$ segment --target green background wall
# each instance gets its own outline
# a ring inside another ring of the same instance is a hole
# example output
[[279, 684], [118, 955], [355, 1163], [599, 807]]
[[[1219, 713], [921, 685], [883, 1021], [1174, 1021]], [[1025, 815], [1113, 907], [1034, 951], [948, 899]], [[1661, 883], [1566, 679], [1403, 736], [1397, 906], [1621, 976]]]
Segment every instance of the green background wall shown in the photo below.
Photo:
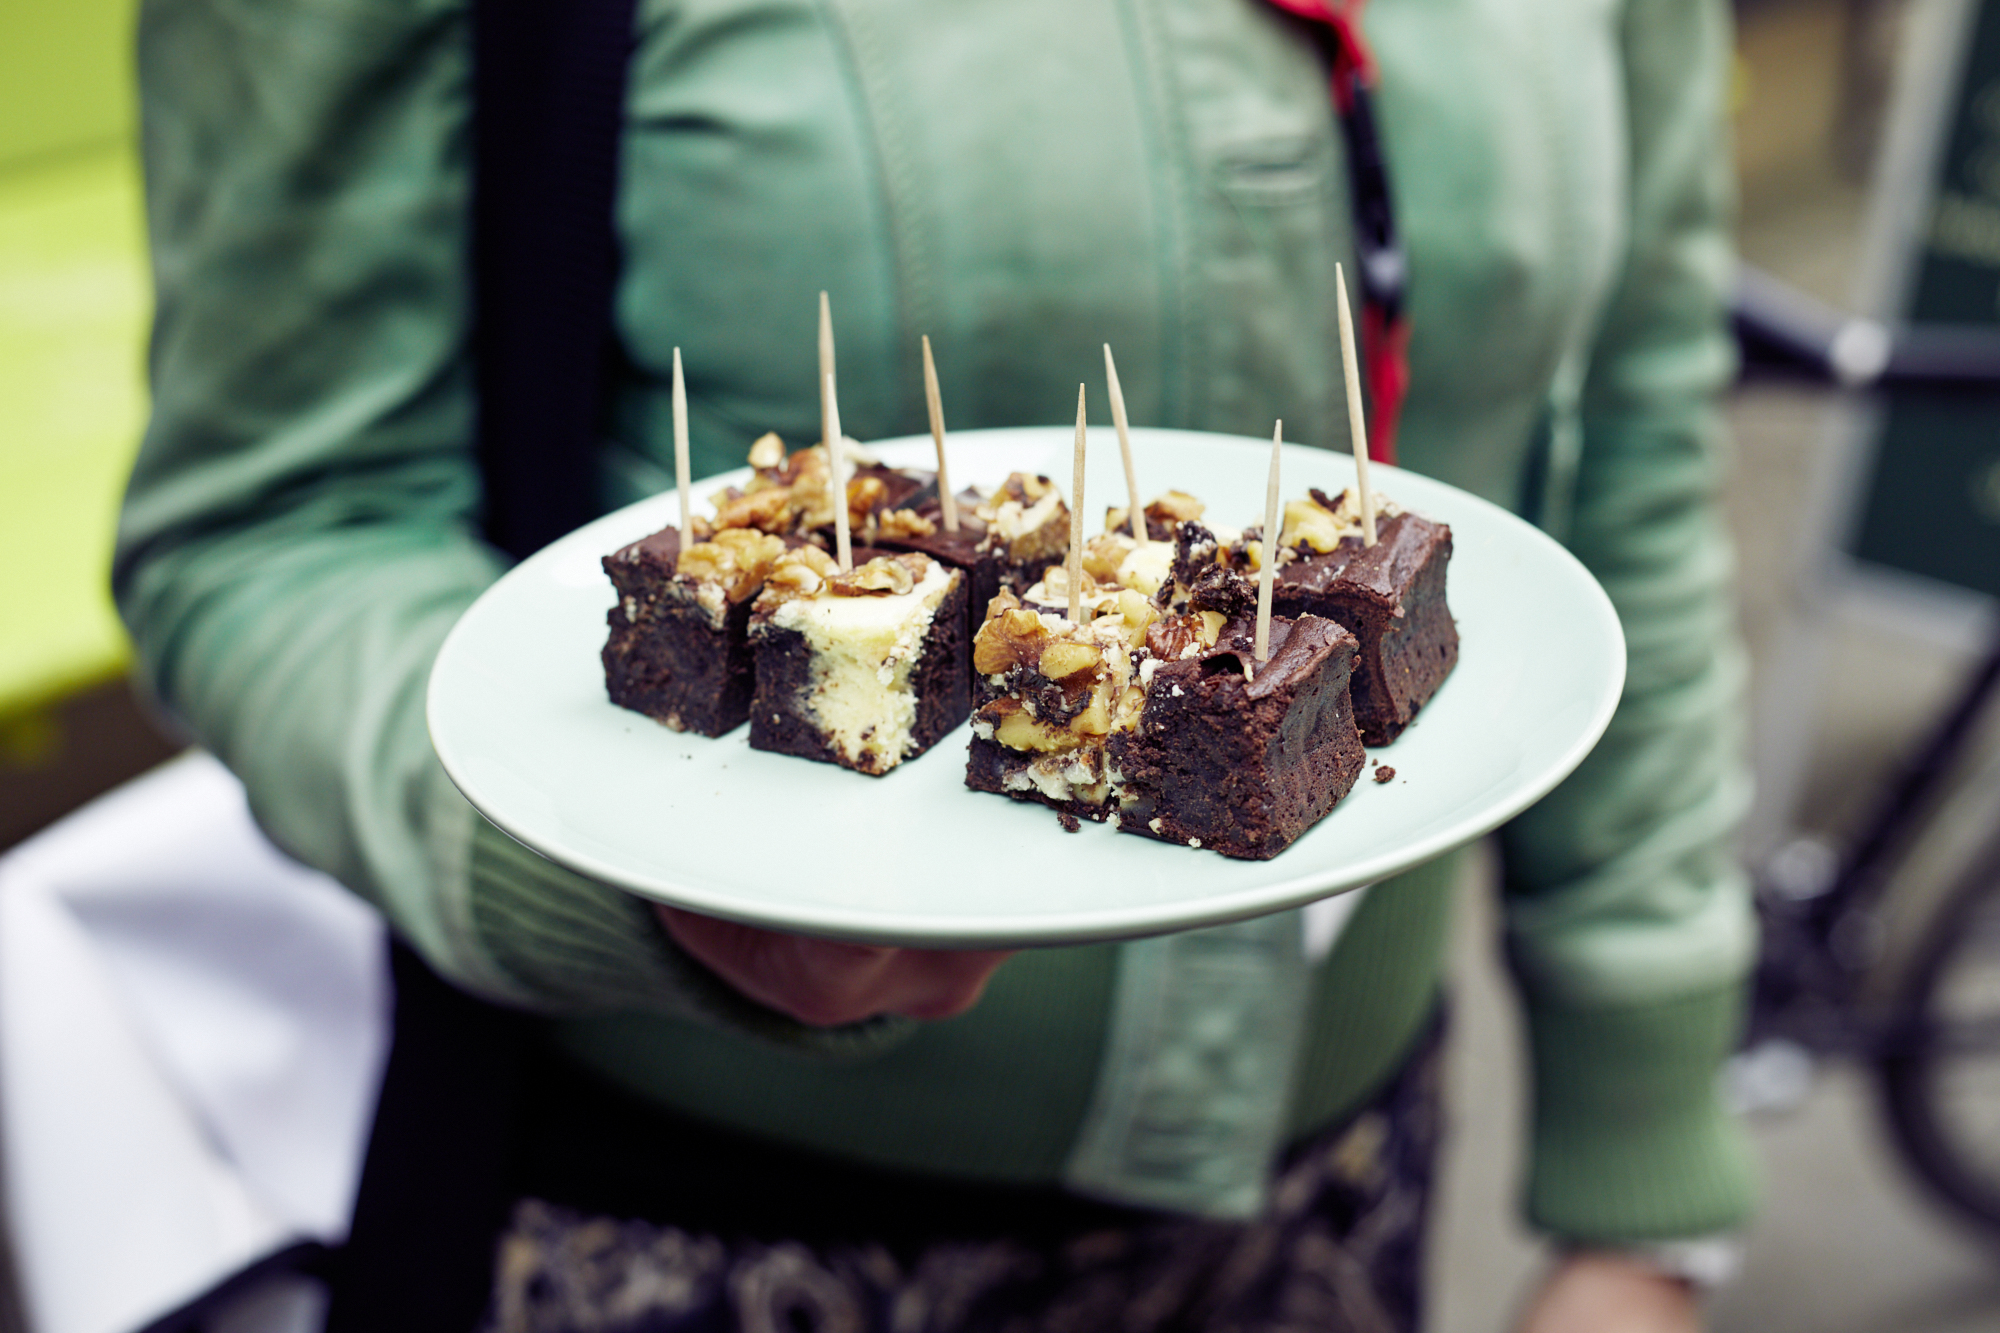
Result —
[[109, 602], [107, 579], [116, 506], [144, 418], [143, 350], [149, 307], [137, 171], [131, 67], [133, 0], [0, 0], [0, 766], [38, 762], [58, 744], [48, 711], [76, 691], [115, 677], [125, 668], [128, 649]]

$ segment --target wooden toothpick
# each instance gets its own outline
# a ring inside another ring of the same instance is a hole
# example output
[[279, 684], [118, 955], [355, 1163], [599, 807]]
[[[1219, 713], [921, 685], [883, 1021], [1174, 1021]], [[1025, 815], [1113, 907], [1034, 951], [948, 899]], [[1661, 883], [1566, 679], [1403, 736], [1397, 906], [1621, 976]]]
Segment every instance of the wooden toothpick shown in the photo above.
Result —
[[1075, 441], [1073, 448], [1073, 484], [1069, 550], [1066, 565], [1066, 580], [1068, 587], [1068, 619], [1073, 624], [1081, 624], [1080, 611], [1081, 556], [1083, 541], [1084, 484], [1086, 436], [1085, 385], [1079, 384]]
[[944, 531], [955, 534], [959, 529], [957, 510], [948, 475], [944, 422], [940, 390], [929, 337], [925, 334], [922, 338], [923, 369], [930, 426], [935, 445], [937, 485], [941, 505]]
[[1129, 496], [1131, 531], [1136, 541], [1144, 543], [1149, 536], [1138, 487], [1126, 408], [1110, 345], [1106, 342], [1104, 349], [1108, 388], [1114, 423], [1119, 441]]
[[686, 395], [681, 352], [677, 346], [673, 351], [672, 374], [672, 420], [675, 456], [675, 466], [680, 512], [680, 545], [684, 551], [691, 543], [691, 472]]
[[835, 521], [836, 543], [836, 561], [840, 572], [852, 571], [852, 552], [845, 468], [845, 457], [833, 376], [829, 373], [822, 382], [827, 410], [828, 457]]
[[1258, 604], [1254, 652], [1259, 664], [1268, 660], [1274, 577], [1279, 547], [1280, 532], [1278, 527], [1282, 434], [1282, 419], [1275, 424], [1267, 485], [1267, 496], [1258, 587]]
[[1349, 413], [1352, 451], [1355, 461], [1360, 500], [1364, 545], [1370, 547], [1377, 544], [1374, 500], [1368, 472], [1369, 460], [1353, 328], [1342, 265], [1336, 261], [1336, 277], [1339, 335]]
[[834, 342], [828, 293], [822, 289], [819, 295], [819, 316], [818, 339], [819, 379], [821, 385], [823, 442], [831, 449], [832, 437], [826, 433], [826, 424], [833, 391], [830, 387], [835, 370]]

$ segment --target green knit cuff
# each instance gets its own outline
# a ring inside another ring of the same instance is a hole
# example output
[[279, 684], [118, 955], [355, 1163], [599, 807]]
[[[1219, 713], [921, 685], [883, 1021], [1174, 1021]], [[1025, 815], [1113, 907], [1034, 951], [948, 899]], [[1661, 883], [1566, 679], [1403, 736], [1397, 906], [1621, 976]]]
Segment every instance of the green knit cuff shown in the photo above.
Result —
[[637, 1010], [683, 1018], [748, 1035], [784, 1047], [835, 1056], [864, 1056], [901, 1040], [915, 1026], [912, 1020], [888, 1016], [828, 1029], [804, 1024], [744, 997], [672, 942], [647, 901], [564, 869], [520, 845], [483, 818], [474, 821], [469, 870], [470, 915], [480, 942], [499, 966], [541, 1000], [549, 1011], [579, 1015]]
[[1533, 1226], [1582, 1244], [1627, 1244], [1716, 1234], [1743, 1225], [1754, 1203], [1754, 1175], [1746, 1135], [1721, 1103], [1717, 1077], [1720, 1063], [1732, 1048], [1741, 1019], [1742, 992], [1733, 986], [1656, 1004], [1578, 1008], [1531, 995], [1525, 1004], [1534, 1064], [1533, 1127], [1526, 1210]]

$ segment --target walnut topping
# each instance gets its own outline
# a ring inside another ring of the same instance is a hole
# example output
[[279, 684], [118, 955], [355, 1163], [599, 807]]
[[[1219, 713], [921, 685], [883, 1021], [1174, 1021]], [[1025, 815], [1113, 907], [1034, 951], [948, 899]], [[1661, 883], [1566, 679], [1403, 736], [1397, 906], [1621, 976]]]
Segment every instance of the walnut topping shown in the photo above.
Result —
[[[1307, 549], [1324, 554], [1334, 549], [1343, 538], [1360, 538], [1362, 534], [1359, 500], [1353, 488], [1344, 489], [1335, 498], [1314, 487], [1308, 499], [1286, 502], [1279, 545], [1289, 549]], [[1378, 493], [1374, 497], [1378, 520], [1401, 512], [1398, 506]]]
[[1013, 472], [1002, 486], [975, 509], [976, 516], [988, 529], [989, 539], [1008, 546], [1010, 558], [1020, 562], [1036, 558], [1052, 558], [1067, 545], [1069, 511], [1053, 481], [1046, 476]]
[[773, 604], [798, 598], [816, 596], [828, 580], [838, 573], [838, 566], [832, 557], [819, 547], [803, 546], [787, 552], [776, 561], [765, 581], [765, 592], [758, 602], [760, 610], [768, 602]]
[[1144, 707], [1145, 691], [1136, 678], [1137, 655], [1129, 648], [1120, 623], [1108, 618], [1086, 627], [1035, 616], [1021, 607], [1001, 610], [982, 630], [984, 657], [978, 664], [996, 684], [1006, 679], [1008, 692], [979, 709], [974, 728], [1000, 745], [1022, 751], [1074, 754], [1096, 774], [1102, 771], [1104, 737], [1136, 726]]
[[1152, 657], [1161, 661], [1174, 661], [1181, 657], [1184, 650], [1196, 642], [1195, 629], [1187, 616], [1172, 616], [1159, 619], [1148, 628], [1146, 635], [1146, 646]]
[[1021, 601], [1012, 589], [1003, 586], [994, 597], [990, 599], [985, 612], [985, 619], [990, 619], [1004, 611], [1021, 607]]
[[977, 720], [992, 726], [994, 740], [1002, 746], [1016, 750], [1051, 751], [1073, 749], [1082, 743], [1082, 737], [1064, 728], [1052, 727], [1035, 719], [1016, 699], [1003, 697], [984, 706], [978, 711]]
[[1215, 611], [1200, 611], [1181, 615], [1163, 616], [1151, 623], [1145, 632], [1146, 647], [1153, 657], [1163, 661], [1172, 661], [1196, 656], [1215, 645], [1228, 618]]
[[715, 497], [717, 512], [716, 524], [721, 529], [752, 529], [773, 534], [783, 534], [792, 528], [792, 498], [788, 490], [780, 489], [767, 489], [751, 493], [727, 491]]
[[[726, 487], [709, 497], [718, 512], [713, 526], [720, 529], [748, 528], [776, 535], [800, 535], [835, 523], [835, 513], [829, 454], [822, 444], [787, 454], [782, 438], [768, 432], [753, 443], [747, 456], [754, 473], [742, 487]], [[887, 496], [887, 485], [879, 475], [850, 475], [847, 496], [853, 529], [867, 541], [876, 533], [874, 514]], [[851, 468], [872, 462], [854, 440], [843, 439], [846, 456]]]
[[[1068, 569], [1061, 565], [1054, 565], [1047, 568], [1039, 585], [1044, 596], [1051, 602], [1066, 601], [1069, 593]], [[1097, 581], [1088, 571], [1080, 575], [1079, 588], [1080, 601], [1092, 601], [1099, 595], [1100, 589]]]
[[1042, 674], [1052, 680], [1061, 681], [1082, 672], [1094, 669], [1102, 663], [1102, 656], [1099, 650], [1091, 644], [1057, 638], [1043, 650], [1037, 666]]
[[1158, 611], [1149, 598], [1138, 591], [1126, 589], [1117, 594], [1117, 612], [1125, 622], [1128, 642], [1135, 647], [1144, 646], [1147, 629], [1158, 619]]
[[886, 498], [887, 490], [885, 483], [878, 475], [850, 476], [846, 487], [851, 527], [857, 529], [865, 527], [876, 510]]
[[773, 566], [784, 553], [784, 544], [779, 538], [751, 529], [724, 529], [708, 540], [694, 544], [679, 553], [676, 564], [677, 575], [721, 584], [728, 602], [739, 602], [755, 593]]
[[[1205, 512], [1206, 504], [1190, 494], [1176, 490], [1169, 490], [1146, 504], [1143, 511], [1148, 536], [1156, 540], [1170, 540], [1181, 522], [1197, 521]], [[1106, 511], [1106, 532], [1129, 531], [1129, 507], [1115, 506]]]
[[[823, 447], [815, 446], [786, 455], [782, 440], [774, 434], [765, 434], [751, 446], [749, 461], [755, 471], [743, 488], [727, 488], [711, 497], [718, 511], [717, 527], [751, 527], [776, 534], [794, 534], [834, 522], [828, 455]], [[850, 462], [856, 457], [850, 440], [848, 454]]]
[[1001, 674], [1016, 666], [1038, 665], [1044, 648], [1052, 636], [1040, 615], [1019, 605], [1003, 606], [1003, 600], [1012, 601], [1011, 594], [1002, 594], [989, 609], [989, 617], [975, 636], [973, 648], [974, 669], [984, 676]]
[[1127, 535], [1108, 533], [1089, 539], [1081, 558], [1082, 568], [1087, 575], [1100, 582], [1109, 583], [1117, 581], [1120, 567], [1136, 548], [1136, 543]]
[[905, 508], [888, 511], [878, 517], [878, 531], [883, 536], [894, 538], [926, 537], [936, 534], [937, 524], [913, 510]]
[[999, 490], [998, 499], [1011, 499], [1030, 507], [1050, 495], [1059, 493], [1054, 481], [1046, 475], [1016, 472], [1010, 474]]
[[929, 559], [920, 555], [903, 555], [895, 557], [876, 557], [847, 573], [834, 573], [827, 579], [828, 591], [835, 596], [901, 595], [910, 592], [923, 574]]

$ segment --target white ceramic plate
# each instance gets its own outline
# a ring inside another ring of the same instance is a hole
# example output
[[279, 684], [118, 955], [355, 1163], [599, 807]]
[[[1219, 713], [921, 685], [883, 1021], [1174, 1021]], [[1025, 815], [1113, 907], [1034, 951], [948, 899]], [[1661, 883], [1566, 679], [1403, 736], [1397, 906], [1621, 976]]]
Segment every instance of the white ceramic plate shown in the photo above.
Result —
[[[1388, 877], [1478, 837], [1536, 801], [1576, 767], [1604, 731], [1623, 686], [1624, 638], [1608, 598], [1577, 561], [1542, 533], [1494, 505], [1419, 475], [1379, 467], [1374, 486], [1404, 506], [1451, 525], [1455, 537], [1448, 596], [1463, 638], [1458, 668], [1395, 744], [1369, 753], [1397, 773], [1386, 785], [1364, 778], [1329, 816], [1270, 862], [1237, 861], [1096, 826], [1065, 834], [1050, 810], [965, 788], [965, 727], [882, 778], [748, 748], [746, 726], [719, 740], [678, 733], [607, 702], [599, 656], [613, 595], [599, 557], [678, 519], [677, 497], [663, 494], [601, 518], [544, 549], [508, 573], [467, 611], [442, 646], [428, 686], [432, 741], [455, 784], [500, 828], [554, 862], [651, 898], [744, 923], [849, 940], [938, 947], [1075, 943], [1197, 927], [1282, 909]], [[1237, 527], [1261, 520], [1269, 442], [1187, 432], [1133, 432], [1143, 494], [1179, 487], [1203, 497], [1214, 520]], [[1072, 427], [965, 432], [951, 437], [953, 485], [998, 483], [1012, 470], [1043, 471], [1069, 485]], [[1348, 485], [1353, 467], [1347, 455], [1289, 446], [1284, 457], [1284, 494]], [[1125, 498], [1115, 439], [1109, 430], [1094, 431], [1085, 512], [1096, 517]], [[928, 437], [868, 446], [890, 465], [930, 465]], [[701, 482], [704, 497], [743, 474]]]

